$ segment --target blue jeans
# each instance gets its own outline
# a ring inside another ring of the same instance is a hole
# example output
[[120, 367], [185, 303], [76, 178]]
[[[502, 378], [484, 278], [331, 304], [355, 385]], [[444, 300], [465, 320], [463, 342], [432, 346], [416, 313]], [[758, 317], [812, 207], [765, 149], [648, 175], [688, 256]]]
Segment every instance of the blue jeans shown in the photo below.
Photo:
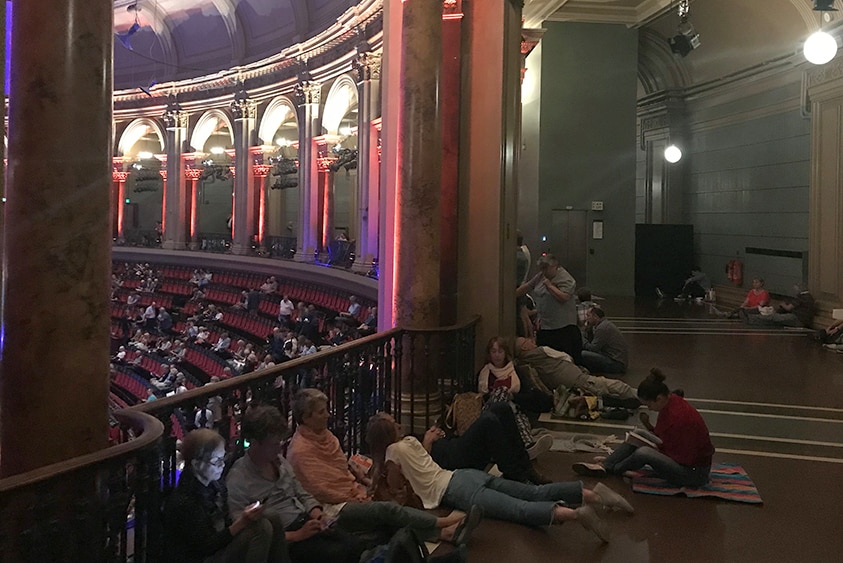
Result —
[[620, 374], [625, 373], [626, 368], [623, 364], [604, 355], [599, 353], [587, 350], [582, 350], [582, 361], [581, 365], [588, 369], [593, 374]]
[[798, 328], [803, 326], [798, 317], [793, 313], [775, 313], [771, 315], [750, 314], [746, 317], [746, 321], [749, 325], [758, 326], [781, 326], [794, 327]]
[[388, 542], [392, 535], [400, 528], [409, 527], [417, 531], [422, 538], [428, 541], [435, 541], [440, 531], [436, 527], [437, 517], [430, 513], [410, 507], [402, 506], [394, 502], [373, 502], [348, 502], [339, 513], [337, 519], [337, 526], [342, 530], [373, 541], [381, 535], [386, 538], [383, 543]]
[[707, 483], [709, 479], [710, 465], [704, 466], [688, 466], [680, 464], [660, 451], [648, 446], [637, 447], [632, 444], [624, 443], [619, 445], [611, 455], [602, 463], [609, 473], [622, 474], [627, 471], [640, 469], [646, 465], [650, 465], [658, 476], [677, 486], [699, 487]]
[[467, 511], [472, 505], [478, 505], [484, 510], [484, 516], [532, 526], [552, 525], [554, 507], [561, 505], [582, 505], [582, 481], [552, 483], [544, 485], [530, 485], [493, 476], [475, 469], [455, 470], [444, 495], [441, 504]]

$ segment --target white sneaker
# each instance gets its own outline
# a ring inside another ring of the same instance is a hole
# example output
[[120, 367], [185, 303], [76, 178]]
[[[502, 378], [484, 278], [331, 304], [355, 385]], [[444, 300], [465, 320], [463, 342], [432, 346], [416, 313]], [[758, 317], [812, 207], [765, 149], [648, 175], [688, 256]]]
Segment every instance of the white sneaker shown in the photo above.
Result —
[[843, 346], [842, 346], [838, 344], [824, 344], [823, 347], [829, 350], [839, 350], [843, 349]]
[[533, 444], [526, 449], [530, 459], [532, 460], [536, 458], [540, 455], [550, 450], [554, 441], [553, 437], [548, 434], [543, 434], [538, 436]]

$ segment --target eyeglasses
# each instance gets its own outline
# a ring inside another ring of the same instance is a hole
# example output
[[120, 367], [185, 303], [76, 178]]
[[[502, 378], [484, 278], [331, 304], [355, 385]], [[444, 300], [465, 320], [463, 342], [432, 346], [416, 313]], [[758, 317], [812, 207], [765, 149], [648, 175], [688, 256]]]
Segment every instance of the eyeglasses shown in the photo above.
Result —
[[224, 466], [225, 461], [223, 457], [216, 457], [218, 458], [213, 458], [206, 461], [208, 464], [219, 467]]

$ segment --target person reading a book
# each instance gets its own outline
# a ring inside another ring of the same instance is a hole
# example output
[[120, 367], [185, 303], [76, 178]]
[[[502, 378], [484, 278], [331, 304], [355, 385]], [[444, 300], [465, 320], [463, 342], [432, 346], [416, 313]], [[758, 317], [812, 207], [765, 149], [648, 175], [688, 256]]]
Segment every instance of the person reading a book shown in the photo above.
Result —
[[650, 465], [658, 476], [677, 486], [699, 487], [708, 482], [712, 458], [714, 451], [707, 426], [698, 411], [681, 396], [670, 392], [665, 382], [665, 375], [655, 367], [638, 388], [638, 397], [648, 408], [659, 413], [653, 434], [640, 428], [627, 433], [627, 440], [617, 447], [613, 453], [600, 463], [577, 463], [572, 466], [578, 475], [601, 477], [610, 474], [620, 475]]
[[464, 544], [468, 539], [464, 522], [466, 513], [455, 511], [441, 518], [416, 508], [402, 506], [394, 502], [374, 502], [366, 489], [372, 484], [365, 468], [349, 463], [336, 436], [328, 429], [329, 414], [327, 396], [317, 389], [307, 388], [297, 392], [292, 404], [293, 417], [298, 425], [289, 445], [286, 457], [300, 483], [322, 505], [324, 514], [329, 518], [336, 518], [338, 527], [359, 536], [370, 543], [387, 543], [394, 532], [408, 525], [429, 541], [441, 540]]

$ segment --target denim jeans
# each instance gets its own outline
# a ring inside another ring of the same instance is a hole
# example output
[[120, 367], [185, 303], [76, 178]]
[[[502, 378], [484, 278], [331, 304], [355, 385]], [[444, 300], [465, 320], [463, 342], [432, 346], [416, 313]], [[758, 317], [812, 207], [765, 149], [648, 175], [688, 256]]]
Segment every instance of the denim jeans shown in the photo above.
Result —
[[581, 365], [588, 369], [590, 373], [605, 374], [620, 374], [625, 373], [626, 369], [623, 364], [604, 355], [599, 353], [587, 350], [582, 350], [582, 361]]
[[771, 315], [753, 315], [751, 314], [746, 317], [746, 321], [749, 325], [758, 326], [781, 326], [794, 327], [798, 328], [803, 326], [798, 317], [793, 313], [775, 313]]
[[454, 472], [441, 503], [461, 510], [467, 510], [473, 505], [479, 505], [488, 517], [534, 526], [552, 525], [554, 507], [565, 504], [576, 506], [582, 504], [582, 481], [552, 483], [544, 485], [530, 485], [493, 476], [475, 469], [462, 469]]
[[619, 445], [611, 455], [602, 463], [609, 473], [622, 474], [627, 471], [640, 469], [646, 465], [650, 465], [658, 476], [677, 486], [687, 486], [696, 487], [704, 485], [709, 479], [710, 466], [688, 466], [680, 464], [660, 451], [648, 446], [637, 447], [631, 444], [625, 443]]
[[436, 526], [436, 516], [430, 513], [410, 507], [405, 507], [393, 502], [348, 502], [339, 513], [337, 519], [338, 528], [362, 538], [367, 544], [385, 538], [385, 544], [397, 530], [404, 527], [409, 527], [417, 531], [422, 538], [428, 541], [434, 541], [438, 536], [439, 532]]

